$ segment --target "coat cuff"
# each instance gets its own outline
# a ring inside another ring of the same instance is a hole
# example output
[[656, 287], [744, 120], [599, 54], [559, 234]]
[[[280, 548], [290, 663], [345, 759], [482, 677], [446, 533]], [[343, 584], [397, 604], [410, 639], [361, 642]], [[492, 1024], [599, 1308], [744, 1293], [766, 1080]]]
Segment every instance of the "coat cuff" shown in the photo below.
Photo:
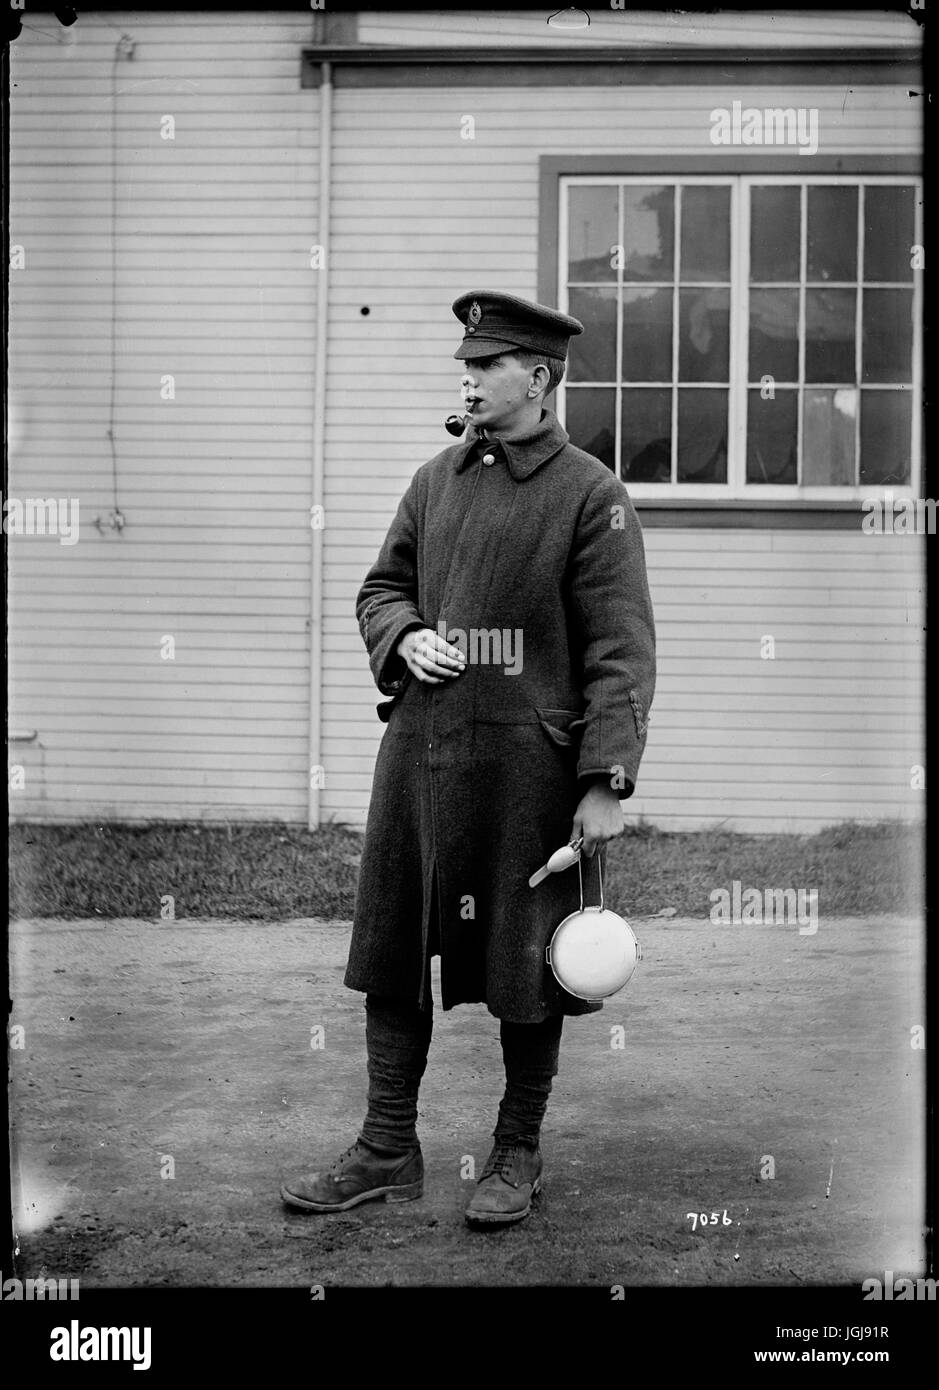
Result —
[[578, 773], [578, 788], [582, 794], [587, 791], [590, 785], [598, 783], [611, 787], [616, 793], [620, 800], [630, 797], [634, 792], [635, 782], [618, 767], [602, 769], [586, 769]]
[[370, 654], [373, 675], [380, 693], [390, 696], [398, 695], [410, 680], [410, 673], [403, 659], [397, 651], [397, 647], [406, 632], [419, 629], [426, 625], [421, 621], [412, 618], [404, 620], [386, 632]]

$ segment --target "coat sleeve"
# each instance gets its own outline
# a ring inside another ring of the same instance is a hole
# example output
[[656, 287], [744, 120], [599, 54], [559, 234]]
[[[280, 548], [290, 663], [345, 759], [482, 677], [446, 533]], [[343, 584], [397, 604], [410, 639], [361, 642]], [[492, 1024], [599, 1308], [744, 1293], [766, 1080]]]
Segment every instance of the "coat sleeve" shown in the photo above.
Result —
[[368, 652], [370, 667], [378, 688], [384, 695], [395, 696], [404, 688], [411, 675], [395, 649], [406, 631], [426, 626], [418, 610], [417, 549], [418, 479], [415, 475], [397, 510], [378, 557], [365, 579], [356, 600], [356, 613], [360, 630]]
[[585, 724], [581, 738], [577, 772], [580, 783], [609, 778], [624, 800], [633, 793], [645, 742], [656, 677], [655, 630], [640, 522], [624, 486], [612, 474], [593, 489], [582, 508], [571, 558], [570, 583], [574, 639], [579, 648]]

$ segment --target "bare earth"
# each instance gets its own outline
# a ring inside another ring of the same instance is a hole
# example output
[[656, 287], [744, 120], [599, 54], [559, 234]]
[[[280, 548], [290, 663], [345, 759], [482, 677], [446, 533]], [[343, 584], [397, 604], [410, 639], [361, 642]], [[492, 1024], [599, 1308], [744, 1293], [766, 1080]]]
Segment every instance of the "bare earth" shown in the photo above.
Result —
[[[885, 1271], [921, 1273], [924, 1052], [911, 1046], [911, 1030], [923, 1022], [922, 927], [908, 920], [821, 920], [816, 936], [800, 935], [797, 926], [712, 926], [708, 921], [633, 919], [645, 956], [629, 986], [597, 1015], [566, 1022], [561, 1061], [543, 1140], [546, 1190], [528, 1221], [493, 1234], [470, 1231], [461, 1216], [488, 1149], [502, 1082], [497, 1023], [481, 1005], [438, 1014], [419, 1120], [427, 1172], [424, 1199], [396, 1206], [374, 1203], [331, 1217], [288, 1213], [277, 1196], [282, 1172], [332, 1158], [353, 1141], [366, 1103], [363, 998], [341, 986], [349, 923], [21, 922], [11, 928], [13, 1023], [26, 1031], [11, 1053], [21, 1278], [80, 1276], [82, 1287], [447, 1286], [649, 1286], [858, 1284]], [[709, 1215], [693, 1232], [689, 1212]]]

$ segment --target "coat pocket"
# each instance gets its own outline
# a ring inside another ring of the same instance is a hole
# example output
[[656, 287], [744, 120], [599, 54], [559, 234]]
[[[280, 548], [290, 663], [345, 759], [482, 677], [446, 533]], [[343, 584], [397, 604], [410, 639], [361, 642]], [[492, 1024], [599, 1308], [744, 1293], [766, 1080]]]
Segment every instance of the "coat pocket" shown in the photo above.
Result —
[[570, 748], [576, 745], [587, 721], [580, 712], [561, 709], [536, 708], [536, 713], [543, 729], [551, 741], [560, 748]]

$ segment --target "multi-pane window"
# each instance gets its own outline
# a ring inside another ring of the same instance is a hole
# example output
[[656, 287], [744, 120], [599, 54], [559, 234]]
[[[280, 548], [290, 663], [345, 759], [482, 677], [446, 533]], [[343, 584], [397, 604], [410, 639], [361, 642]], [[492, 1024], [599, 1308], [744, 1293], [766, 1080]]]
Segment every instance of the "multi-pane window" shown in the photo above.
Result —
[[586, 334], [572, 339], [559, 408], [573, 441], [598, 456], [638, 491], [710, 495], [787, 496], [808, 488], [817, 496], [917, 483], [919, 314], [917, 259], [920, 191], [913, 178], [764, 176], [569, 178], [562, 183], [560, 305], [585, 322]]

